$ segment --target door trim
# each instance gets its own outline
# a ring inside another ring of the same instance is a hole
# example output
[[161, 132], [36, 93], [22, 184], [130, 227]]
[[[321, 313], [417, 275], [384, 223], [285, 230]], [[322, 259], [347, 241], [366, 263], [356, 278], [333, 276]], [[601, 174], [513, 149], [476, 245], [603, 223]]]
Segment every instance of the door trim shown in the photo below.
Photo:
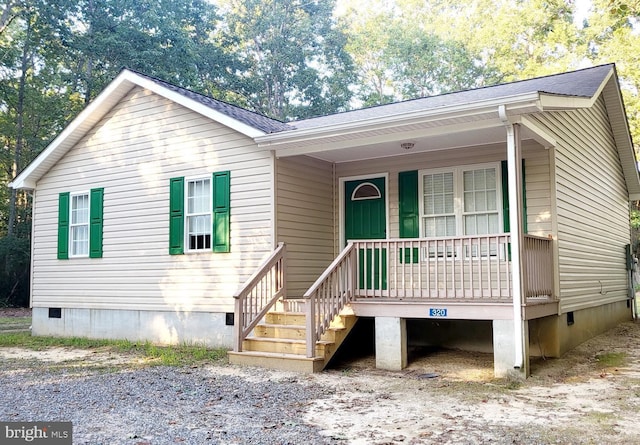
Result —
[[383, 178], [385, 183], [385, 227], [388, 240], [389, 238], [390, 231], [389, 222], [389, 173], [385, 172], [386, 173], [377, 173], [364, 175], [340, 177], [339, 180], [339, 189], [338, 193], [339, 205], [338, 219], [339, 229], [339, 244], [337, 252], [341, 252], [346, 241], [345, 236], [345, 182], [357, 180], [364, 180], [376, 178]]

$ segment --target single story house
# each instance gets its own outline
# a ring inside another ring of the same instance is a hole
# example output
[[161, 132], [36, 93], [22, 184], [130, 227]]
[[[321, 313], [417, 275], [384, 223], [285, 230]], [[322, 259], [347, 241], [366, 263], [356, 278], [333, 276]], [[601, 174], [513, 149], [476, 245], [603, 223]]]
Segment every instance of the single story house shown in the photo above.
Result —
[[496, 376], [527, 371], [531, 355], [556, 356], [633, 315], [633, 295], [629, 269], [629, 201], [640, 199], [640, 185], [636, 160], [614, 64], [577, 71], [285, 123], [274, 120], [125, 68], [9, 186], [33, 192], [32, 279], [33, 334], [143, 340], [167, 344], [192, 343], [229, 347], [232, 362], [314, 371], [323, 368], [358, 317], [374, 319], [376, 366], [393, 370], [406, 367], [408, 344], [430, 344], [493, 351]]

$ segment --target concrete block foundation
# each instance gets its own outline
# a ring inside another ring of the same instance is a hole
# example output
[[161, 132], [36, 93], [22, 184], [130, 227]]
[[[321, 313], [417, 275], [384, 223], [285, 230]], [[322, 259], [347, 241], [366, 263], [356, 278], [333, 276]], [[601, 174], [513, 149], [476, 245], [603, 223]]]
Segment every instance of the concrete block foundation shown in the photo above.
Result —
[[226, 313], [149, 311], [92, 309], [61, 308], [60, 318], [49, 318], [49, 308], [34, 307], [32, 314], [32, 334], [39, 336], [80, 337], [99, 339], [120, 339], [134, 341], [147, 341], [158, 344], [172, 345], [177, 344], [196, 344], [211, 347], [232, 348], [233, 326], [226, 326]]
[[406, 319], [393, 317], [375, 317], [375, 347], [376, 367], [380, 369], [393, 370], [401, 370], [407, 366], [407, 338]]
[[528, 333], [528, 322], [524, 321], [519, 322], [522, 335], [522, 350], [523, 354], [522, 361], [522, 365], [519, 369], [515, 367], [516, 361], [515, 327], [513, 320], [493, 320], [493, 342], [494, 364], [494, 373], [496, 377], [502, 378], [514, 373], [519, 374], [525, 377], [529, 374], [529, 355], [528, 346], [529, 342]]

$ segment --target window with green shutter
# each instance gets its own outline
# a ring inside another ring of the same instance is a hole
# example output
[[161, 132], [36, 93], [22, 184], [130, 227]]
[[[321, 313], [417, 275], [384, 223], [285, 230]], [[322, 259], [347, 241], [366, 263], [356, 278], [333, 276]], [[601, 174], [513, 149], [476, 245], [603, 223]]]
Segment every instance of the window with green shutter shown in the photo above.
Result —
[[201, 251], [230, 252], [230, 172], [216, 172], [210, 177], [192, 179], [174, 178], [170, 180], [170, 243], [169, 250], [172, 255]]
[[58, 244], [57, 255], [58, 259], [81, 258], [87, 257], [94, 258], [101, 258], [103, 254], [103, 202], [104, 188], [96, 188], [87, 193], [73, 193], [67, 192], [59, 194], [58, 219]]

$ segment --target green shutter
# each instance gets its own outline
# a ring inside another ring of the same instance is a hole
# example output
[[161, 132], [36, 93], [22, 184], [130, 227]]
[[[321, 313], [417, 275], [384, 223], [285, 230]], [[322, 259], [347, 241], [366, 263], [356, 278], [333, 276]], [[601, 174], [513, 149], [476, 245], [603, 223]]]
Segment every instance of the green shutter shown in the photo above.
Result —
[[214, 252], [230, 252], [230, 171], [214, 173], [212, 177], [213, 218], [212, 225], [213, 238], [212, 247]]
[[[501, 173], [502, 183], [503, 221], [504, 232], [506, 233], [510, 232], [509, 208], [508, 178], [508, 172], [507, 161], [502, 161], [501, 164], [502, 175]], [[525, 170], [525, 160], [522, 158], [522, 174], [523, 204], [523, 232], [528, 234], [527, 221], [526, 189]]]
[[510, 233], [510, 220], [509, 213], [510, 209], [509, 204], [508, 177], [508, 165], [506, 160], [501, 162], [501, 170], [502, 192], [503, 214], [503, 229], [504, 233]]
[[169, 251], [170, 255], [178, 255], [184, 253], [184, 177], [170, 179], [170, 204], [169, 227]]
[[103, 250], [103, 199], [104, 189], [102, 188], [91, 189], [90, 196], [90, 207], [89, 252], [90, 258], [102, 258]]
[[213, 185], [213, 241], [212, 245], [214, 252], [228, 252], [231, 250], [230, 209], [231, 192], [230, 188], [231, 184], [230, 182], [231, 176], [230, 171], [213, 173], [212, 183]]
[[69, 259], [69, 219], [70, 211], [69, 207], [70, 203], [70, 192], [59, 193], [58, 220], [58, 248], [57, 259]]
[[[399, 234], [401, 238], [419, 238], [419, 219], [418, 196], [418, 170], [412, 171], [399, 172], [398, 177], [399, 203], [399, 221], [400, 225]], [[408, 249], [400, 249], [399, 256], [401, 263], [418, 263], [418, 248]]]
[[419, 237], [419, 220], [418, 197], [418, 171], [407, 171], [405, 172], [400, 172], [398, 176], [399, 198], [399, 209], [400, 227], [399, 234], [401, 238], [415, 238]]

